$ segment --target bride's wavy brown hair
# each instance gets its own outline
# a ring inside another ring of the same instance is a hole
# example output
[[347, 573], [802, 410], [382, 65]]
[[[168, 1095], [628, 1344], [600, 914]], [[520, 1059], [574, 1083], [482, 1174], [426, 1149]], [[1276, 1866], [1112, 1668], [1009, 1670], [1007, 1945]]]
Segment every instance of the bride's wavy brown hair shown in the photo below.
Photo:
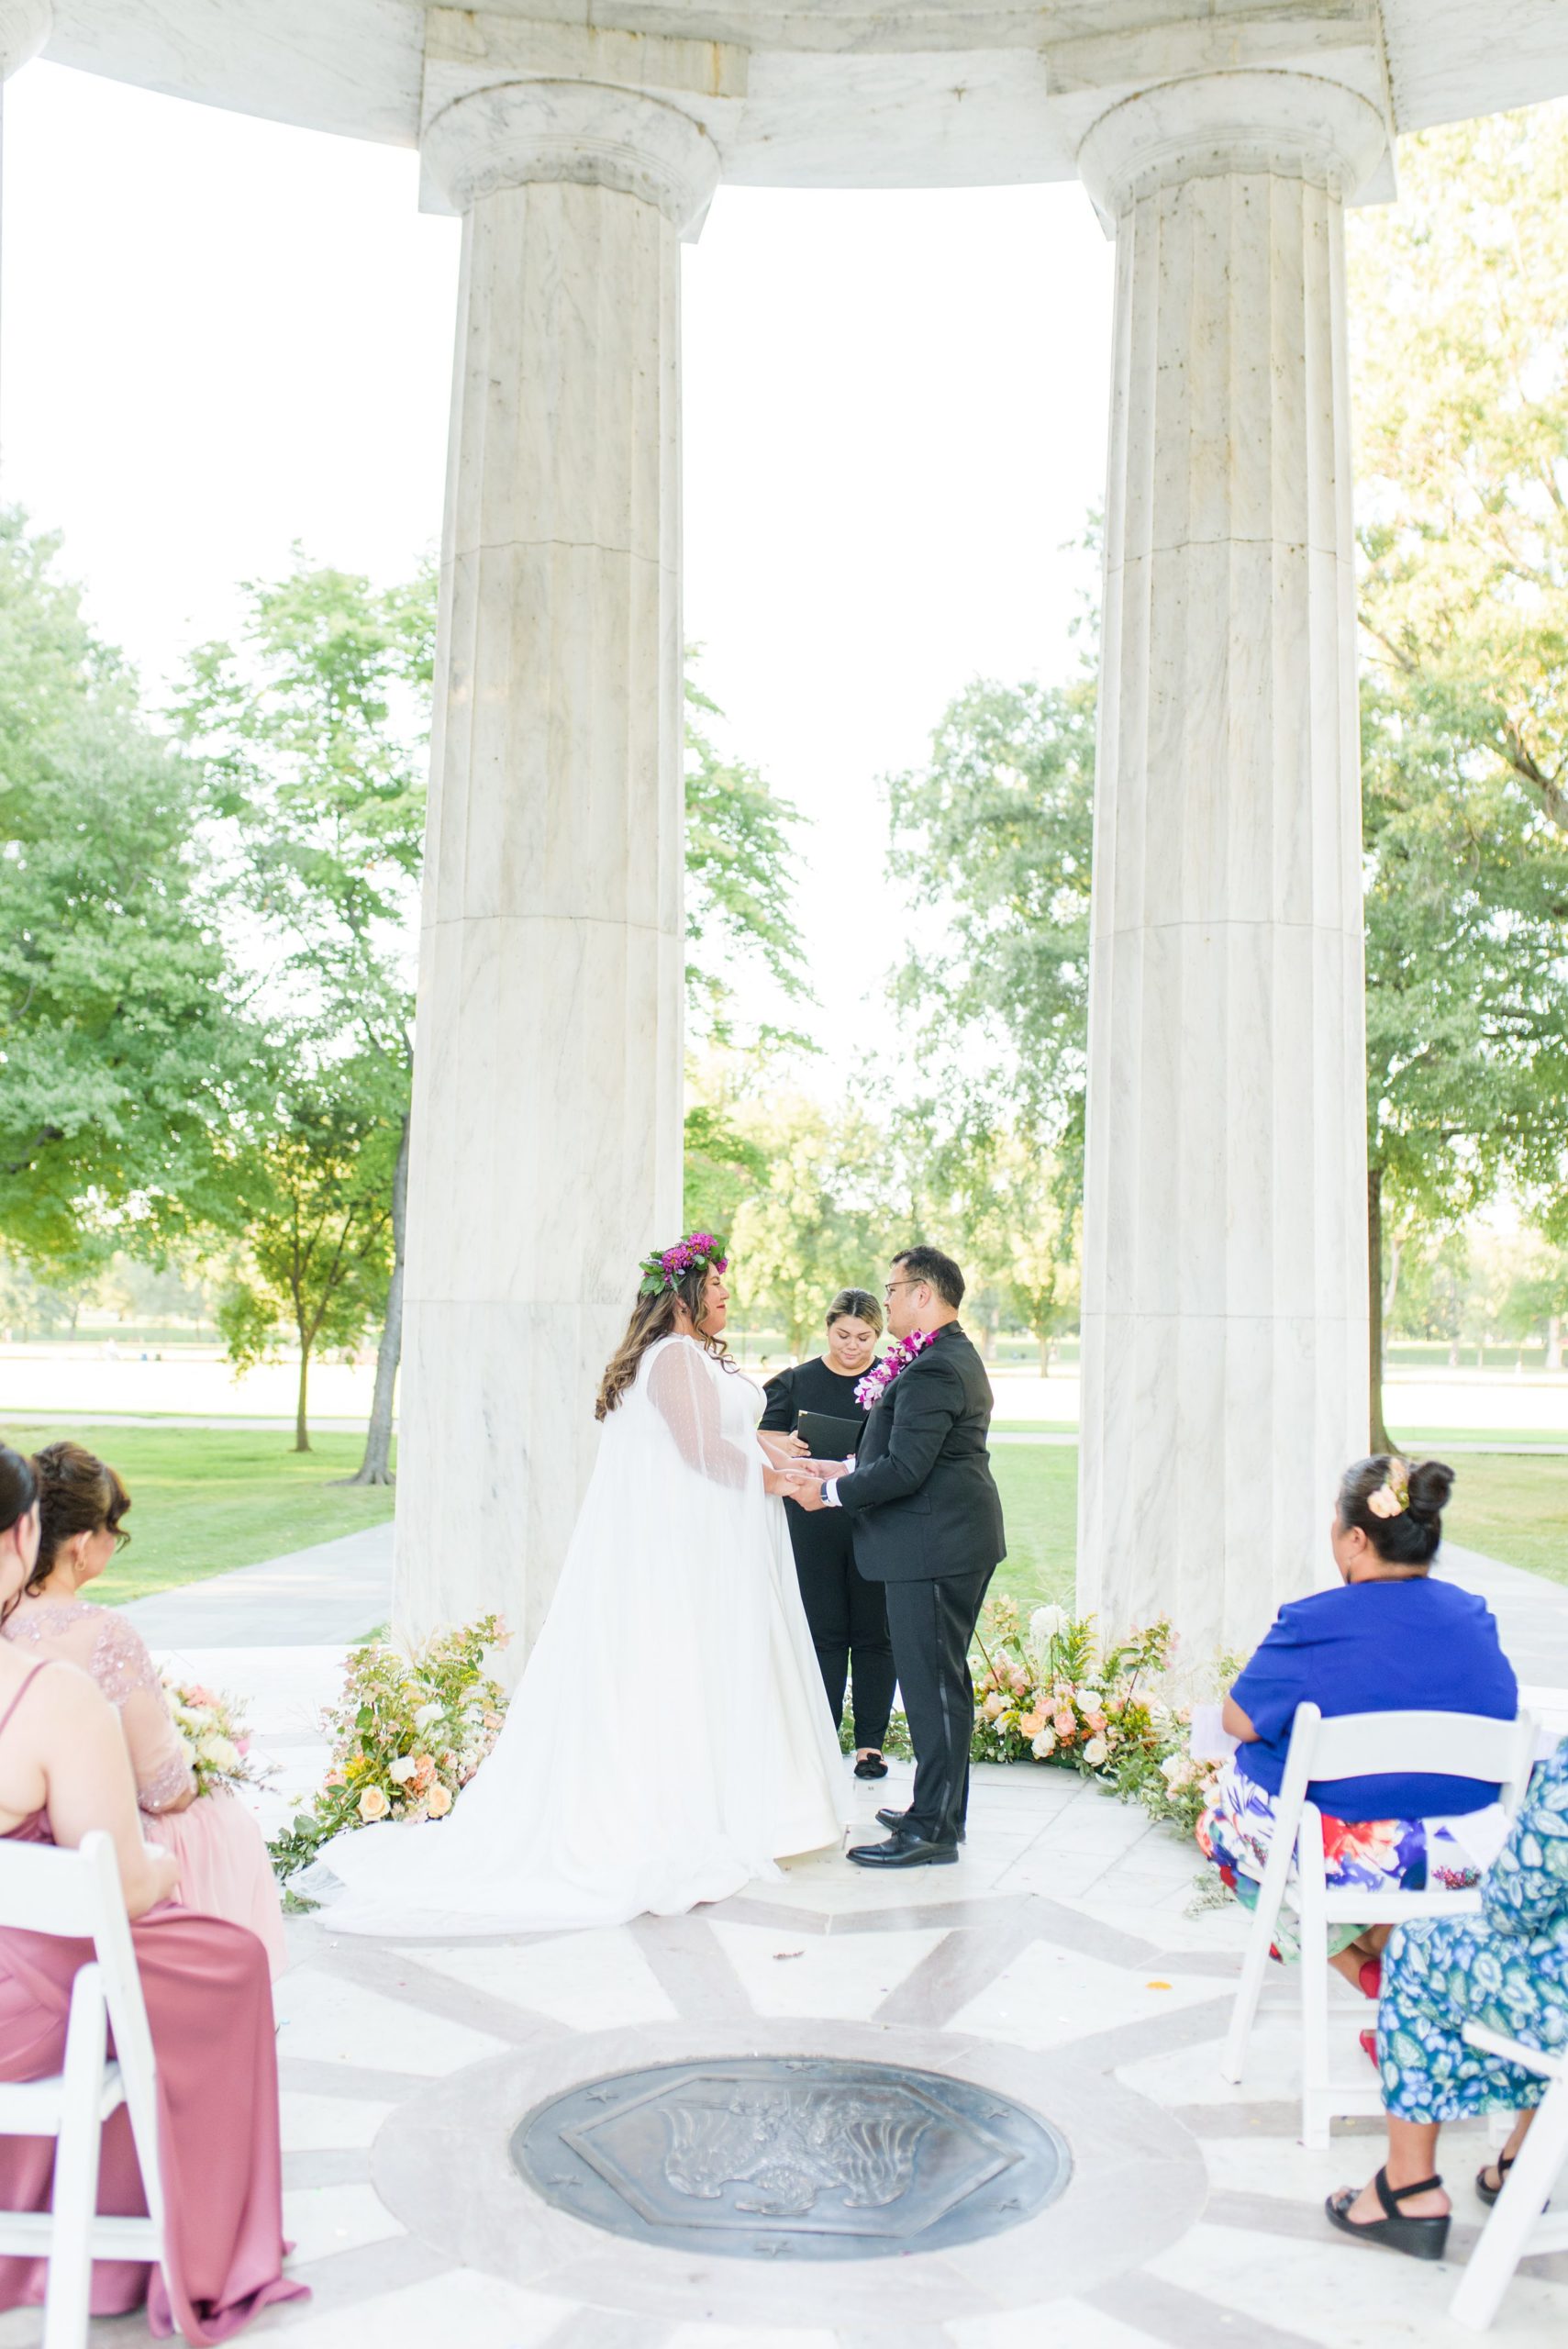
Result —
[[699, 1324], [709, 1266], [694, 1266], [673, 1289], [666, 1286], [651, 1297], [637, 1297], [626, 1333], [606, 1368], [595, 1401], [595, 1417], [601, 1421], [616, 1408], [624, 1393], [634, 1383], [642, 1357], [653, 1343], [676, 1331], [676, 1306], [683, 1303], [690, 1314], [697, 1341], [728, 1371], [735, 1368], [722, 1337], [706, 1332]]

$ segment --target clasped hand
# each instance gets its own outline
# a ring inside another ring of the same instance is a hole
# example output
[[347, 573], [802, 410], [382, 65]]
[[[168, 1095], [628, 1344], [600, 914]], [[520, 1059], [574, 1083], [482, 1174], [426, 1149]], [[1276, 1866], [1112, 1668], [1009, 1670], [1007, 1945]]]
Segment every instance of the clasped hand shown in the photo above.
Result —
[[851, 1472], [851, 1460], [824, 1461], [798, 1456], [781, 1467], [764, 1473], [765, 1490], [789, 1499], [810, 1513], [827, 1506], [822, 1497], [821, 1485], [835, 1481]]

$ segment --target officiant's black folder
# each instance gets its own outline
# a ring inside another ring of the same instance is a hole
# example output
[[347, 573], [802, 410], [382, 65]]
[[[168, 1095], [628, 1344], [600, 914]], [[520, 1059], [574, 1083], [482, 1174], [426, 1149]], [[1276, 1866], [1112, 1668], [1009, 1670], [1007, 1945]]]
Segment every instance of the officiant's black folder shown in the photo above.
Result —
[[857, 1452], [863, 1427], [862, 1422], [803, 1408], [797, 1415], [796, 1431], [808, 1444], [811, 1458], [827, 1461], [840, 1460]]

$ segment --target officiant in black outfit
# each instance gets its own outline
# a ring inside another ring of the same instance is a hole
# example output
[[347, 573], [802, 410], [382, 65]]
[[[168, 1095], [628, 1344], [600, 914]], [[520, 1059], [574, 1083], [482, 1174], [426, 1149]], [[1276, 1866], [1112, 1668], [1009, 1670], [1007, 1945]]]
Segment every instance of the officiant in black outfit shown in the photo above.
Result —
[[[851, 1520], [839, 1512], [807, 1512], [786, 1498], [785, 1506], [799, 1587], [835, 1724], [841, 1720], [847, 1686], [851, 1692], [857, 1777], [885, 1777], [882, 1751], [893, 1703], [895, 1677], [884, 1588], [857, 1571]], [[805, 1412], [809, 1450], [818, 1450], [823, 1420], [842, 1423], [844, 1452], [854, 1450], [868, 1411], [855, 1397], [855, 1387], [874, 1363], [884, 1319], [881, 1303], [867, 1290], [846, 1287], [834, 1297], [826, 1316], [827, 1350], [766, 1381], [762, 1431], [795, 1432]]]
[[917, 1765], [908, 1810], [881, 1810], [878, 1820], [892, 1831], [887, 1842], [851, 1848], [847, 1858], [865, 1867], [907, 1867], [954, 1863], [964, 1833], [974, 1702], [967, 1654], [992, 1574], [1006, 1553], [1000, 1498], [989, 1467], [987, 1439], [994, 1397], [983, 1363], [956, 1317], [966, 1286], [957, 1263], [937, 1249], [920, 1245], [897, 1253], [886, 1292], [892, 1345], [883, 1362], [884, 1391], [873, 1406], [852, 1471], [820, 1458], [804, 1469], [795, 1491], [799, 1507], [811, 1513], [842, 1510], [853, 1527], [858, 1571], [884, 1585], [895, 1665]]

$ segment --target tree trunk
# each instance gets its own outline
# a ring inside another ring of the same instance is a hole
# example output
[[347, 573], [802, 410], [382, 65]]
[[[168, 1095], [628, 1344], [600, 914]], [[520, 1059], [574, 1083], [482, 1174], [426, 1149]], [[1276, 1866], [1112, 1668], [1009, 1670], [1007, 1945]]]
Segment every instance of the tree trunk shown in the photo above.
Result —
[[1456, 1339], [1450, 1340], [1448, 1359], [1449, 1366], [1456, 1367], [1460, 1366], [1460, 1341]]
[[1051, 1333], [1049, 1329], [1036, 1330], [1040, 1362], [1040, 1372], [1042, 1378], [1049, 1378], [1053, 1348]]
[[302, 1339], [301, 1344], [296, 1402], [296, 1427], [294, 1449], [296, 1453], [309, 1453], [312, 1449], [307, 1428], [307, 1387], [309, 1357], [308, 1343]]
[[1369, 1362], [1370, 1450], [1373, 1454], [1392, 1453], [1395, 1449], [1385, 1425], [1383, 1397], [1383, 1297], [1381, 1168], [1369, 1167], [1367, 1182], [1369, 1269]]
[[393, 1181], [392, 1209], [394, 1260], [378, 1352], [372, 1408], [363, 1459], [354, 1475], [340, 1482], [357, 1486], [390, 1486], [395, 1482], [391, 1464], [394, 1401], [401, 1349], [410, 1116], [405, 1115]]
[[1545, 1369], [1551, 1372], [1561, 1372], [1562, 1368], [1562, 1316], [1553, 1313], [1549, 1317]]

